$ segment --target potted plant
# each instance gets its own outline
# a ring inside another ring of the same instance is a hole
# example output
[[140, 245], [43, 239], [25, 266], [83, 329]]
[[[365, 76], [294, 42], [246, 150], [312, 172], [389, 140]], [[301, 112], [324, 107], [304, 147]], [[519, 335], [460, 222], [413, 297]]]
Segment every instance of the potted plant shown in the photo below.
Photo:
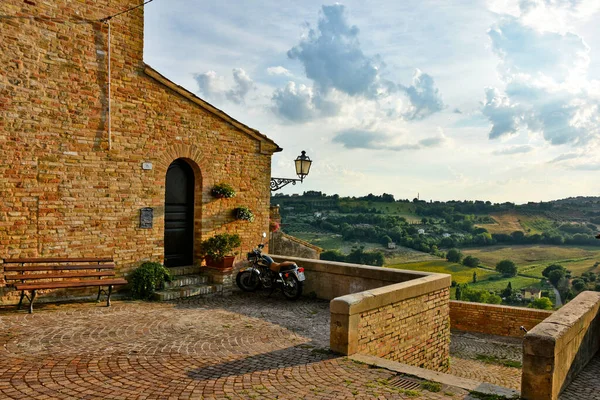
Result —
[[222, 269], [227, 269], [232, 268], [235, 257], [233, 253], [233, 249], [241, 245], [241, 240], [239, 234], [230, 234], [225, 233], [221, 234], [218, 234], [201, 242], [201, 253], [205, 259], [207, 266]]
[[225, 183], [221, 183], [216, 185], [212, 188], [211, 193], [214, 197], [219, 198], [230, 198], [234, 197], [236, 193], [232, 186], [229, 185]]
[[255, 217], [253, 213], [248, 207], [242, 206], [240, 207], [239, 207], [234, 210], [236, 218], [239, 220], [246, 220], [252, 222], [253, 222]]

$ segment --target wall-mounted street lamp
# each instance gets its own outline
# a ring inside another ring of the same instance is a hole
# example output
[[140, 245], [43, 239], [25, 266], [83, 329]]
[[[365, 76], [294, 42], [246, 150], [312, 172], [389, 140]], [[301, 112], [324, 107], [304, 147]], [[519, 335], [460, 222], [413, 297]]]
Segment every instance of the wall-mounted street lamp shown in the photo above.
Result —
[[281, 189], [291, 182], [294, 186], [298, 181], [302, 183], [304, 178], [309, 174], [310, 168], [313, 161], [307, 156], [305, 151], [302, 151], [300, 156], [295, 159], [295, 165], [296, 173], [299, 179], [278, 178], [271, 178], [270, 185], [271, 191], [275, 191]]

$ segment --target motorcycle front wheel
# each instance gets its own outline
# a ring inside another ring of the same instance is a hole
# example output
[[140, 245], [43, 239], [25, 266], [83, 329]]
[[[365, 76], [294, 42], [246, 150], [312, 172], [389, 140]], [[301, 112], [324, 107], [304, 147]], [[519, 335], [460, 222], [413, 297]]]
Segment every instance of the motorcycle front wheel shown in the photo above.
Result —
[[290, 274], [289, 278], [285, 278], [282, 287], [282, 291], [285, 297], [290, 300], [295, 300], [299, 298], [302, 294], [303, 287], [303, 283], [299, 281], [296, 277]]
[[236, 279], [236, 283], [239, 288], [244, 291], [249, 292], [253, 292], [257, 290], [259, 286], [260, 282], [259, 278], [254, 274], [250, 271], [242, 271], [237, 274]]

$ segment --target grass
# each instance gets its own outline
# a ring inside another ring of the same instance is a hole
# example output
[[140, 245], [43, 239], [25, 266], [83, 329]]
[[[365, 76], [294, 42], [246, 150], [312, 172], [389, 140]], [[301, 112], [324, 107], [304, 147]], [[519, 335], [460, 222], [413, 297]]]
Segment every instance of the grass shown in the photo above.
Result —
[[461, 251], [466, 255], [471, 255], [480, 259], [483, 265], [492, 268], [500, 261], [504, 259], [511, 259], [517, 266], [520, 273], [538, 277], [542, 277], [541, 272], [547, 266], [553, 263], [558, 263], [572, 271], [574, 276], [579, 276], [584, 272], [589, 271], [600, 272], [600, 266], [594, 267], [595, 262], [600, 262], [600, 249], [595, 247], [573, 246], [531, 245], [517, 245], [513, 246], [493, 246], [482, 248], [465, 249]]
[[431, 392], [440, 392], [441, 390], [441, 384], [440, 384], [436, 382], [429, 381], [425, 381], [421, 383], [421, 388]]
[[490, 364], [502, 365], [503, 366], [515, 368], [522, 368], [522, 364], [521, 362], [497, 357], [492, 355], [481, 354], [477, 354], [476, 359], [485, 363]]
[[452, 275], [452, 279], [458, 283], [472, 283], [473, 272], [477, 271], [478, 282], [488, 279], [493, 276], [500, 276], [496, 272], [485, 269], [467, 267], [460, 264], [448, 262], [439, 258], [435, 260], [387, 265], [385, 267], [400, 269], [438, 273], [443, 273]]

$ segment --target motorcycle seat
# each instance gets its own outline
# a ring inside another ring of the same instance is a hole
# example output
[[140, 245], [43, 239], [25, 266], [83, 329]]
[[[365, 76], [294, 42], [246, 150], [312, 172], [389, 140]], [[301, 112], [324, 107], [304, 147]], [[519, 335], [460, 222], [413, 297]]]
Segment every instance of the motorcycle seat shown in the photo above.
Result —
[[280, 272], [281, 268], [294, 266], [296, 265], [294, 262], [290, 261], [283, 261], [285, 262], [278, 263], [273, 261], [269, 267], [271, 271], [278, 273]]

